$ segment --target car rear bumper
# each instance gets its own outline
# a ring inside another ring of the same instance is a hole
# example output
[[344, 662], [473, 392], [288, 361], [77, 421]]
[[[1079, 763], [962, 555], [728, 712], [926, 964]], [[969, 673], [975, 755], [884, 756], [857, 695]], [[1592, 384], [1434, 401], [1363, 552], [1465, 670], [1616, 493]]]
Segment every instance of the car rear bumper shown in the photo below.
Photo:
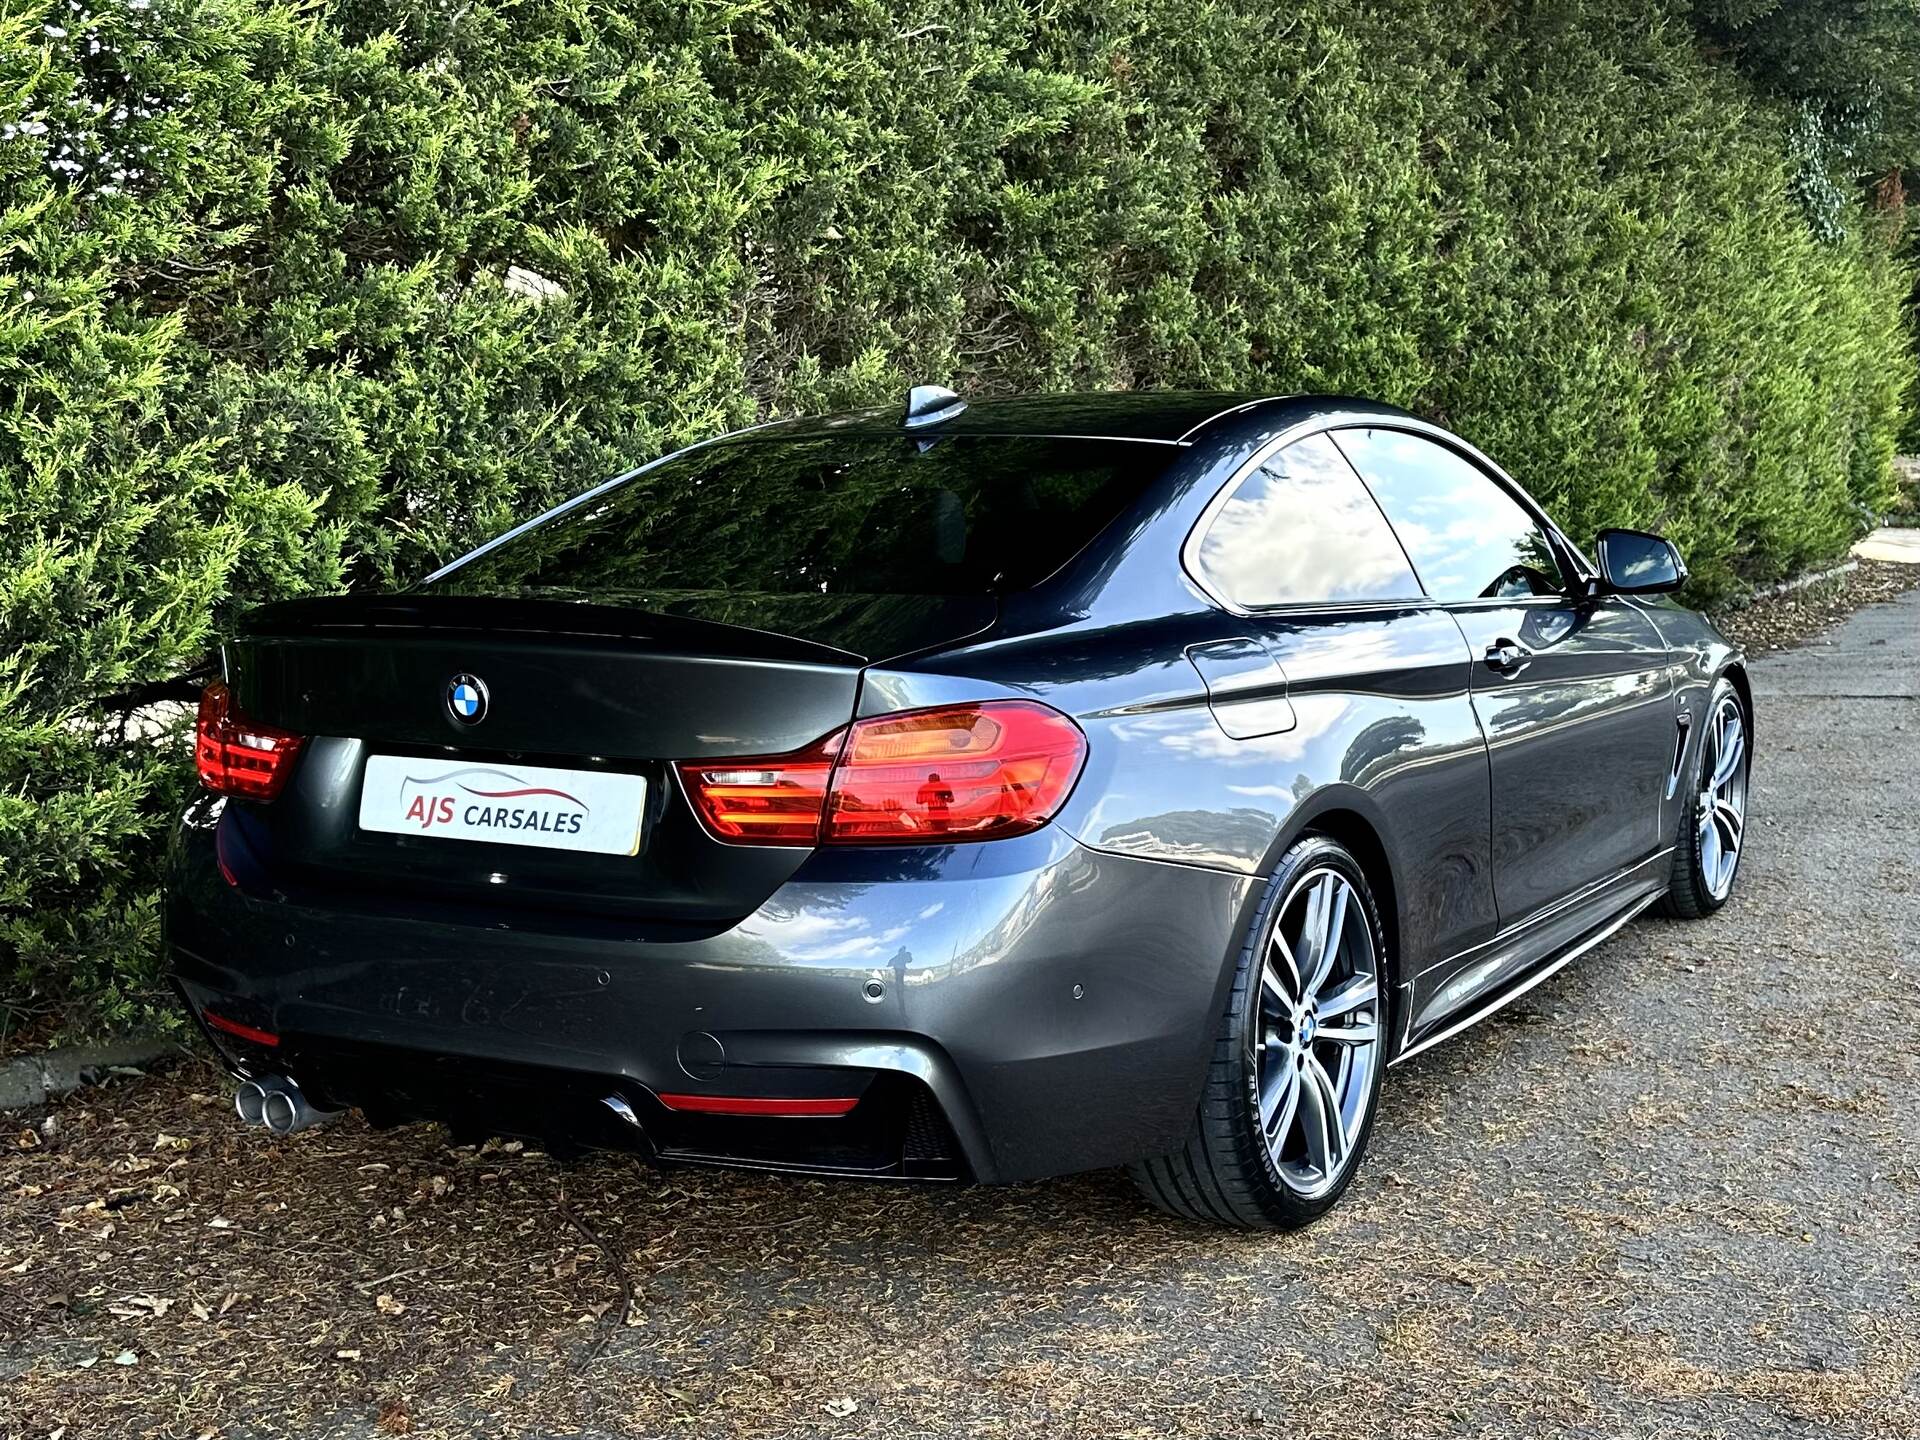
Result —
[[[424, 1116], [639, 1148], [663, 1157], [869, 1173], [941, 1174], [939, 1149], [957, 1150], [951, 1173], [1004, 1182], [1113, 1164], [1171, 1149], [1185, 1138], [1199, 1094], [1227, 977], [1255, 882], [1241, 875], [1088, 851], [1056, 828], [982, 845], [817, 851], [755, 912], [721, 932], [689, 935], [505, 908], [480, 914], [385, 896], [286, 894], [268, 885], [244, 891], [224, 877], [217, 852], [220, 802], [202, 799], [184, 818], [170, 857], [165, 919], [175, 977], [192, 1007], [280, 1037], [275, 1048], [209, 1032], [236, 1071], [284, 1070], [316, 1095], [397, 1119]], [[668, 1109], [660, 1097], [840, 1097], [858, 1100], [847, 1117], [742, 1118]], [[621, 1095], [637, 1125], [600, 1102]]]

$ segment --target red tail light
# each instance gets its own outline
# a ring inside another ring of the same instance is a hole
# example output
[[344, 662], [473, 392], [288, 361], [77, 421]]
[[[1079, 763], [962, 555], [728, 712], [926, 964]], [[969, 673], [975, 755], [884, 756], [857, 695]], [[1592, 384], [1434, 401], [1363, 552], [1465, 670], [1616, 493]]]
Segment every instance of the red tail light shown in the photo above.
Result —
[[1034, 702], [1014, 701], [945, 708], [863, 720], [853, 725], [832, 781], [822, 839], [824, 843], [917, 842], [989, 839], [1031, 831], [1046, 823], [1074, 785], [1086, 753], [1086, 740], [1070, 718]]
[[238, 710], [225, 683], [214, 681], [205, 688], [199, 705], [195, 747], [197, 768], [202, 785], [214, 792], [261, 800], [272, 800], [284, 786], [305, 738], [279, 728], [248, 720]]
[[688, 794], [713, 833], [724, 842], [808, 846], [818, 843], [821, 816], [833, 765], [846, 735], [842, 730], [806, 750], [781, 756], [684, 763], [680, 766]]
[[948, 707], [866, 719], [800, 753], [742, 760], [687, 762], [680, 767], [690, 797], [714, 835], [731, 843], [785, 844], [932, 843], [1000, 838], [1040, 828], [1054, 815], [1077, 779], [1086, 754], [1085, 737], [1067, 716], [1033, 701], [1003, 701]]

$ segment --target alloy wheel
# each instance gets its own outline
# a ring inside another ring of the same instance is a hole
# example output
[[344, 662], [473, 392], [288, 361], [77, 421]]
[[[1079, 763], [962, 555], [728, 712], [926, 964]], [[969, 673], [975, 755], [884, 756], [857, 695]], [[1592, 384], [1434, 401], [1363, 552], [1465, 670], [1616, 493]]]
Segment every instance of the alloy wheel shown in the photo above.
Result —
[[1264, 948], [1259, 1005], [1252, 1036], [1255, 1117], [1266, 1149], [1282, 1182], [1299, 1197], [1313, 1199], [1336, 1186], [1353, 1155], [1373, 1097], [1375, 1072], [1381, 1062], [1382, 1014], [1378, 957], [1366, 904], [1347, 877], [1338, 870], [1325, 866], [1307, 872], [1289, 890]]
[[1743, 834], [1747, 795], [1746, 741], [1742, 711], [1736, 699], [1726, 695], [1717, 706], [1708, 727], [1702, 764], [1703, 784], [1696, 808], [1699, 842], [1701, 879], [1715, 900], [1723, 899], [1729, 892], [1738, 863]]

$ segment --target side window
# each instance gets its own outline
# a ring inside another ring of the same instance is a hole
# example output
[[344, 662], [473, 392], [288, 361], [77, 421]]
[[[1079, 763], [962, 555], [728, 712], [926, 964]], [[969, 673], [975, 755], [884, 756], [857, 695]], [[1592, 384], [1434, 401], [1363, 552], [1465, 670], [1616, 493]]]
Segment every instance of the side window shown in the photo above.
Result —
[[1245, 477], [1213, 519], [1198, 548], [1195, 565], [1211, 588], [1237, 606], [1250, 609], [1300, 603], [1418, 599], [1421, 593], [1418, 580], [1380, 510], [1333, 443], [1322, 434], [1292, 444]]
[[1419, 436], [1387, 429], [1351, 429], [1338, 432], [1338, 444], [1370, 487], [1412, 561], [1428, 594], [1442, 602], [1562, 594], [1565, 588], [1556, 554], [1545, 532], [1503, 488], [1458, 453]]

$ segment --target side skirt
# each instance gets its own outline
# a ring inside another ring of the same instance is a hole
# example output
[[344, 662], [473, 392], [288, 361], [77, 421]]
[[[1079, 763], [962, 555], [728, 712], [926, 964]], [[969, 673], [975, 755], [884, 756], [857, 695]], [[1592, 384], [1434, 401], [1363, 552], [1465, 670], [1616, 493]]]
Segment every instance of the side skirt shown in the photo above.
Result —
[[1442, 1028], [1407, 1045], [1389, 1062], [1389, 1066], [1397, 1065], [1450, 1038], [1510, 1004], [1616, 933], [1658, 899], [1661, 891], [1656, 890], [1632, 901], [1610, 920], [1550, 957], [1542, 964], [1523, 973], [1513, 985], [1503, 989], [1458, 1020], [1443, 1023]]

